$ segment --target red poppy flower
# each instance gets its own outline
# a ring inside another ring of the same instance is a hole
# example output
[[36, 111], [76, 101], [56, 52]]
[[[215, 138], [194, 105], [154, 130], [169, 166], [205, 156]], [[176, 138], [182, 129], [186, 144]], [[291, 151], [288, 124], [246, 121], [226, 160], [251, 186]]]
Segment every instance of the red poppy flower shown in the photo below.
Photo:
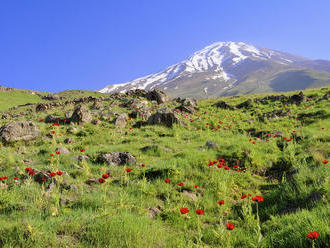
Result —
[[106, 179], [110, 177], [111, 176], [107, 173], [105, 174], [103, 174], [102, 177], [104, 179]]
[[241, 199], [243, 199], [247, 197], [246, 193], [245, 195], [244, 193], [241, 197]]
[[188, 208], [181, 208], [180, 210], [181, 214], [185, 214], [189, 213], [189, 212]]
[[52, 153], [49, 155], [52, 157], [55, 155]]
[[70, 141], [69, 139], [68, 143], [72, 143], [71, 139]]
[[64, 173], [61, 171], [57, 171], [56, 174], [60, 176]]
[[43, 181], [44, 181], [48, 180], [45, 178], [40, 179]]
[[147, 166], [143, 163], [140, 165], [143, 167]]
[[43, 122], [45, 120], [41, 119], [40, 118], [39, 122]]
[[104, 183], [105, 181], [105, 179], [101, 178], [100, 177], [98, 181], [100, 182], [98, 183]]
[[310, 232], [307, 234], [307, 238], [312, 239], [310, 240], [314, 240], [318, 238], [319, 234], [318, 232]]
[[226, 166], [223, 168], [226, 170], [230, 170], [230, 167]]
[[167, 178], [163, 181], [165, 181], [165, 183], [170, 183], [170, 179]]
[[238, 168], [239, 166], [238, 165], [234, 165], [233, 168]]
[[204, 210], [200, 209], [197, 209], [196, 212], [196, 214], [201, 215], [205, 214], [204, 213]]
[[30, 169], [29, 174], [31, 176], [35, 175], [35, 173], [32, 169], [31, 171]]
[[222, 168], [224, 166], [221, 164], [217, 164], [218, 169], [219, 168]]
[[219, 200], [218, 203], [221, 207], [222, 204], [223, 206], [225, 202], [223, 201], [225, 200]]
[[32, 168], [25, 168], [25, 171], [28, 172], [32, 170]]
[[55, 153], [58, 155], [61, 153], [59, 151]]
[[180, 182], [176, 184], [181, 187], [185, 184], [181, 182]]
[[58, 174], [55, 172], [51, 172], [48, 174], [52, 177], [54, 177]]
[[194, 188], [198, 188], [198, 185], [194, 185]]
[[253, 199], [252, 200], [256, 202], [263, 202], [264, 200], [262, 196], [255, 196], [251, 198]]
[[322, 162], [323, 164], [327, 164], [329, 162], [327, 160], [323, 160]]
[[19, 178], [18, 177], [14, 177], [14, 180], [18, 180]]
[[131, 172], [133, 170], [129, 168], [124, 169], [127, 171], [125, 172]]
[[253, 195], [249, 194], [247, 195], [250, 197]]
[[55, 131], [51, 131], [52, 134], [55, 134]]
[[79, 151], [84, 152], [85, 152], [85, 149], [82, 149]]
[[256, 142], [254, 141], [251, 143], [256, 144]]
[[233, 230], [235, 227], [235, 225], [231, 223], [228, 223], [226, 224], [227, 230]]

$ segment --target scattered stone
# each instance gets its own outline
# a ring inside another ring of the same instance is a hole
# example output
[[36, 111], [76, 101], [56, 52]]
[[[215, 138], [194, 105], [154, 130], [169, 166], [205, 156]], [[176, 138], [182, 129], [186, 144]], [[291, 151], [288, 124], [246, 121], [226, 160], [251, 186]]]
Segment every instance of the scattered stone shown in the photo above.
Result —
[[136, 162], [136, 161], [135, 157], [128, 152], [110, 152], [112, 153], [103, 154], [99, 156], [98, 160], [101, 162], [105, 162], [109, 165], [120, 165], [131, 164], [135, 164]]
[[115, 125], [120, 128], [125, 128], [125, 127], [127, 123], [128, 115], [125, 113], [120, 114], [116, 119], [115, 124]]
[[276, 137], [284, 137], [284, 133], [281, 131], [276, 131], [273, 135]]
[[147, 122], [147, 124], [152, 125], [164, 125], [168, 127], [172, 127], [175, 123], [181, 124], [180, 120], [179, 119], [174, 112], [171, 111], [167, 109], [162, 109], [157, 112], [157, 113], [150, 116]]
[[58, 148], [54, 151], [59, 152], [62, 154], [68, 154], [71, 152], [65, 147], [60, 147]]
[[304, 92], [300, 91], [299, 94], [293, 95], [289, 98], [290, 103], [299, 105], [303, 102], [307, 100], [307, 97], [302, 93]]
[[208, 141], [207, 141], [205, 145], [206, 147], [210, 149], [215, 148], [218, 146], [216, 142]]
[[71, 121], [78, 124], [90, 123], [92, 119], [92, 116], [90, 111], [83, 105], [78, 105], [80, 106], [76, 107], [71, 117]]
[[52, 115], [48, 115], [45, 119], [45, 123], [54, 123], [59, 122], [60, 118], [58, 116]]
[[233, 107], [225, 102], [226, 101], [220, 101], [213, 105], [214, 106], [215, 106], [219, 108], [224, 109], [234, 110], [234, 107]]
[[87, 161], [90, 160], [90, 157], [86, 155], [79, 155], [75, 157], [74, 158], [79, 162], [81, 162], [85, 160]]
[[5, 125], [0, 128], [0, 141], [1, 139], [6, 142], [11, 142], [21, 140], [31, 140], [36, 138], [40, 133], [41, 132], [37, 129], [35, 124], [31, 122], [25, 121], [14, 121], [16, 122], [12, 122]]
[[163, 210], [163, 207], [159, 205], [156, 207], [150, 207], [148, 208], [149, 212], [149, 217], [152, 219], [156, 217], [156, 215], [160, 214]]
[[145, 96], [148, 100], [153, 101], [153, 100], [157, 101], [158, 104], [164, 103], [170, 100], [169, 99], [169, 98], [163, 91], [159, 90], [152, 90], [154, 91], [149, 91]]
[[197, 195], [194, 193], [190, 192], [186, 190], [183, 190], [182, 193], [186, 196], [194, 201], [197, 199]]
[[243, 108], [248, 109], [252, 107], [253, 107], [252, 100], [250, 99], [247, 100], [237, 105], [236, 108], [240, 109]]

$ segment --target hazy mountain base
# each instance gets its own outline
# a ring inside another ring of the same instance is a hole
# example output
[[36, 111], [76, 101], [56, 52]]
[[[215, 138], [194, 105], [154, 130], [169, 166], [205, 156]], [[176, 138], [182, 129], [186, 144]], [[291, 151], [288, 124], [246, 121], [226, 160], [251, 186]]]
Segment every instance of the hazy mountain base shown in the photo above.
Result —
[[[63, 118], [65, 113], [73, 110], [73, 106], [62, 107], [43, 113], [27, 112], [28, 106], [10, 112], [12, 113], [25, 111], [28, 115], [14, 118], [33, 120], [42, 132], [41, 137], [34, 141], [0, 145], [0, 176], [10, 176], [0, 184], [0, 247], [311, 247], [311, 242], [306, 236], [309, 231], [318, 231], [320, 235], [315, 242], [315, 247], [325, 247], [330, 243], [329, 178], [329, 167], [321, 161], [329, 159], [330, 141], [329, 100], [316, 101], [330, 91], [329, 87], [304, 92], [313, 99], [300, 104], [284, 106], [280, 101], [253, 103], [252, 109], [230, 110], [218, 109], [212, 105], [221, 99], [212, 99], [199, 101], [200, 110], [186, 118], [182, 113], [180, 118], [186, 122], [186, 128], [175, 125], [172, 129], [160, 126], [146, 126], [131, 129], [133, 122], [143, 121], [139, 118], [129, 121], [126, 129], [120, 130], [113, 123], [114, 115], [109, 115], [110, 119], [101, 121], [98, 125], [88, 124], [81, 126], [62, 125], [51, 127], [43, 122], [37, 122], [51, 113]], [[129, 152], [135, 156], [138, 164], [128, 167], [134, 170], [129, 174], [125, 173], [126, 166], [110, 166], [98, 162], [97, 157], [101, 152]], [[35, 183], [24, 171], [25, 167], [46, 171], [62, 170], [65, 174], [56, 177], [59, 182], [49, 191], [49, 181], [44, 184]], [[285, 137], [295, 137], [289, 143], [282, 138], [252, 137], [242, 130], [250, 128], [271, 133], [282, 131]], [[257, 119], [264, 113], [289, 107], [292, 115], [267, 120]], [[124, 99], [103, 103], [102, 113], [117, 112], [132, 112], [118, 106]], [[97, 178], [110, 170], [111, 176], [105, 184], [85, 184], [88, 179]], [[230, 171], [215, 166], [209, 167], [208, 162], [223, 157], [231, 167]], [[255, 96], [221, 98], [233, 106]], [[241, 194], [263, 195], [265, 201], [258, 204], [247, 198], [241, 200]], [[72, 153], [56, 155], [54, 150], [59, 147], [67, 147]], [[232, 166], [237, 163], [247, 168], [247, 172], [235, 172]], [[211, 150], [205, 147], [206, 141], [214, 141], [219, 145]], [[78, 163], [73, 157], [84, 154], [91, 158]], [[159, 209], [154, 218], [150, 219], [150, 206]], [[232, 232], [226, 229], [227, 221], [236, 225]], [[195, 215], [196, 208], [204, 209], [206, 214], [199, 216]], [[181, 207], [187, 207], [190, 211], [186, 216], [180, 213]], [[100, 116], [100, 110], [93, 110], [95, 120]], [[74, 138], [71, 144], [64, 143], [65, 138]], [[0, 127], [12, 120], [0, 120]], [[13, 181], [14, 175], [19, 177], [18, 184]], [[310, 117], [298, 118], [302, 114], [309, 114]], [[217, 200], [224, 200], [225, 204], [220, 206]], [[164, 178], [169, 178], [171, 183], [165, 184]], [[178, 182], [184, 182], [183, 188], [177, 186]], [[171, 107], [178, 105], [172, 102], [167, 104]], [[140, 163], [145, 163], [146, 167], [142, 168]], [[56, 157], [49, 157], [52, 152]], [[154, 145], [152, 149], [144, 148]], [[190, 123], [189, 118], [196, 121]], [[148, 103], [149, 107], [156, 105]]]

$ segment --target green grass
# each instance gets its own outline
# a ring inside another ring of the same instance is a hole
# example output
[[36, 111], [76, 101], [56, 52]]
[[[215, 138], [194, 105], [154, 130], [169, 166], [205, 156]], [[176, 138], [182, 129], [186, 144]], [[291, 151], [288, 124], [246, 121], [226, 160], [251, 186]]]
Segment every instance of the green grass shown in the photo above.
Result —
[[[315, 242], [315, 247], [327, 247], [330, 241], [329, 214], [329, 167], [321, 162], [325, 159], [329, 160], [330, 141], [329, 101], [316, 102], [316, 98], [300, 105], [289, 105], [284, 108], [280, 102], [270, 102], [266, 104], [254, 104], [253, 108], [245, 112], [241, 110], [222, 110], [211, 106], [220, 99], [207, 99], [199, 101], [200, 110], [186, 118], [184, 113], [179, 116], [188, 124], [184, 128], [176, 125], [172, 128], [157, 126], [146, 126], [130, 129], [138, 119], [131, 119], [123, 130], [116, 128], [111, 117], [98, 125], [88, 124], [81, 126], [62, 125], [57, 128], [37, 121], [54, 112], [64, 118], [64, 113], [72, 110], [74, 106], [50, 110], [46, 113], [31, 113], [24, 117], [20, 116], [15, 119], [26, 118], [35, 122], [41, 132], [41, 137], [33, 141], [0, 145], [0, 176], [9, 176], [0, 187], [0, 247], [217, 247], [312, 247], [312, 242], [305, 236], [313, 230], [321, 234]], [[131, 152], [137, 158], [137, 165], [111, 166], [98, 162], [97, 158], [102, 152]], [[58, 181], [51, 192], [47, 191], [50, 181], [40, 185], [24, 172], [26, 167], [46, 171], [62, 170], [65, 174], [55, 177]], [[287, 138], [294, 136], [293, 140], [288, 142], [281, 138], [258, 138], [249, 136], [243, 129], [253, 128], [273, 133], [281, 130]], [[284, 117], [261, 122], [257, 119], [258, 114], [289, 107], [293, 118]], [[107, 171], [112, 176], [103, 184], [86, 184], [87, 179], [98, 178]], [[221, 98], [230, 104], [234, 105], [259, 95]], [[208, 162], [224, 158], [231, 170], [225, 170], [214, 165], [210, 167]], [[111, 102], [104, 102], [103, 113], [131, 111], [118, 107], [110, 107]], [[307, 90], [305, 95], [322, 97], [330, 88]], [[242, 194], [261, 195], [265, 200], [259, 203], [253, 202], [250, 197], [241, 200]], [[314, 113], [323, 109], [322, 115], [303, 119], [295, 119], [299, 114]], [[69, 148], [70, 154], [55, 155], [55, 149], [62, 146]], [[148, 208], [161, 206], [161, 212], [151, 219]], [[90, 161], [77, 162], [74, 157], [83, 154], [90, 156]], [[205, 147], [206, 140], [218, 143], [218, 148], [210, 149]], [[233, 171], [235, 163], [248, 170], [244, 172]], [[236, 227], [231, 231], [226, 229], [227, 222], [233, 223]], [[182, 207], [188, 208], [190, 212], [184, 215], [179, 212]], [[71, 144], [64, 144], [64, 138], [74, 138]], [[46, 137], [53, 129], [56, 133], [52, 139]], [[199, 216], [194, 212], [199, 208], [206, 212]], [[95, 120], [99, 117], [99, 110], [93, 110]], [[195, 200], [188, 196], [185, 190], [195, 195]], [[13, 181], [14, 175], [19, 177], [18, 184]], [[219, 206], [218, 200], [224, 200], [226, 204]], [[1, 126], [10, 120], [0, 120]], [[131, 173], [124, 172], [127, 167], [132, 169]], [[169, 178], [171, 183], [164, 183], [165, 178]], [[254, 119], [250, 125], [245, 119]], [[32, 164], [23, 163], [27, 158]], [[179, 181], [184, 183], [183, 187], [178, 186]], [[144, 169], [139, 165], [146, 163]], [[119, 103], [124, 100], [114, 100]], [[285, 94], [292, 95], [293, 91]]]

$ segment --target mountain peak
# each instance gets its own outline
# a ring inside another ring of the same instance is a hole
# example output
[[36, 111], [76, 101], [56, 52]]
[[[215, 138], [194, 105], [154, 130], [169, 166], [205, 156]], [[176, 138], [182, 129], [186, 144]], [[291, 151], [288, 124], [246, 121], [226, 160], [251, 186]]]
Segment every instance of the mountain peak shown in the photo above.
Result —
[[[225, 94], [246, 80], [253, 75], [258, 75], [259, 80], [271, 80], [270, 77], [281, 70], [287, 70], [298, 66], [304, 63], [304, 65], [313, 63], [308, 59], [287, 53], [256, 46], [242, 42], [226, 41], [213, 43], [194, 53], [184, 61], [168, 67], [160, 72], [143, 77], [137, 79], [126, 83], [114, 85], [110, 85], [99, 91], [103, 93], [120, 92], [124, 92], [131, 89], [145, 89], [150, 90], [159, 88], [175, 96], [192, 95], [186, 93], [192, 90], [190, 89], [195, 87], [194, 92], [203, 92], [203, 97], [216, 94], [217, 96]], [[260, 70], [266, 70], [260, 76]]]

